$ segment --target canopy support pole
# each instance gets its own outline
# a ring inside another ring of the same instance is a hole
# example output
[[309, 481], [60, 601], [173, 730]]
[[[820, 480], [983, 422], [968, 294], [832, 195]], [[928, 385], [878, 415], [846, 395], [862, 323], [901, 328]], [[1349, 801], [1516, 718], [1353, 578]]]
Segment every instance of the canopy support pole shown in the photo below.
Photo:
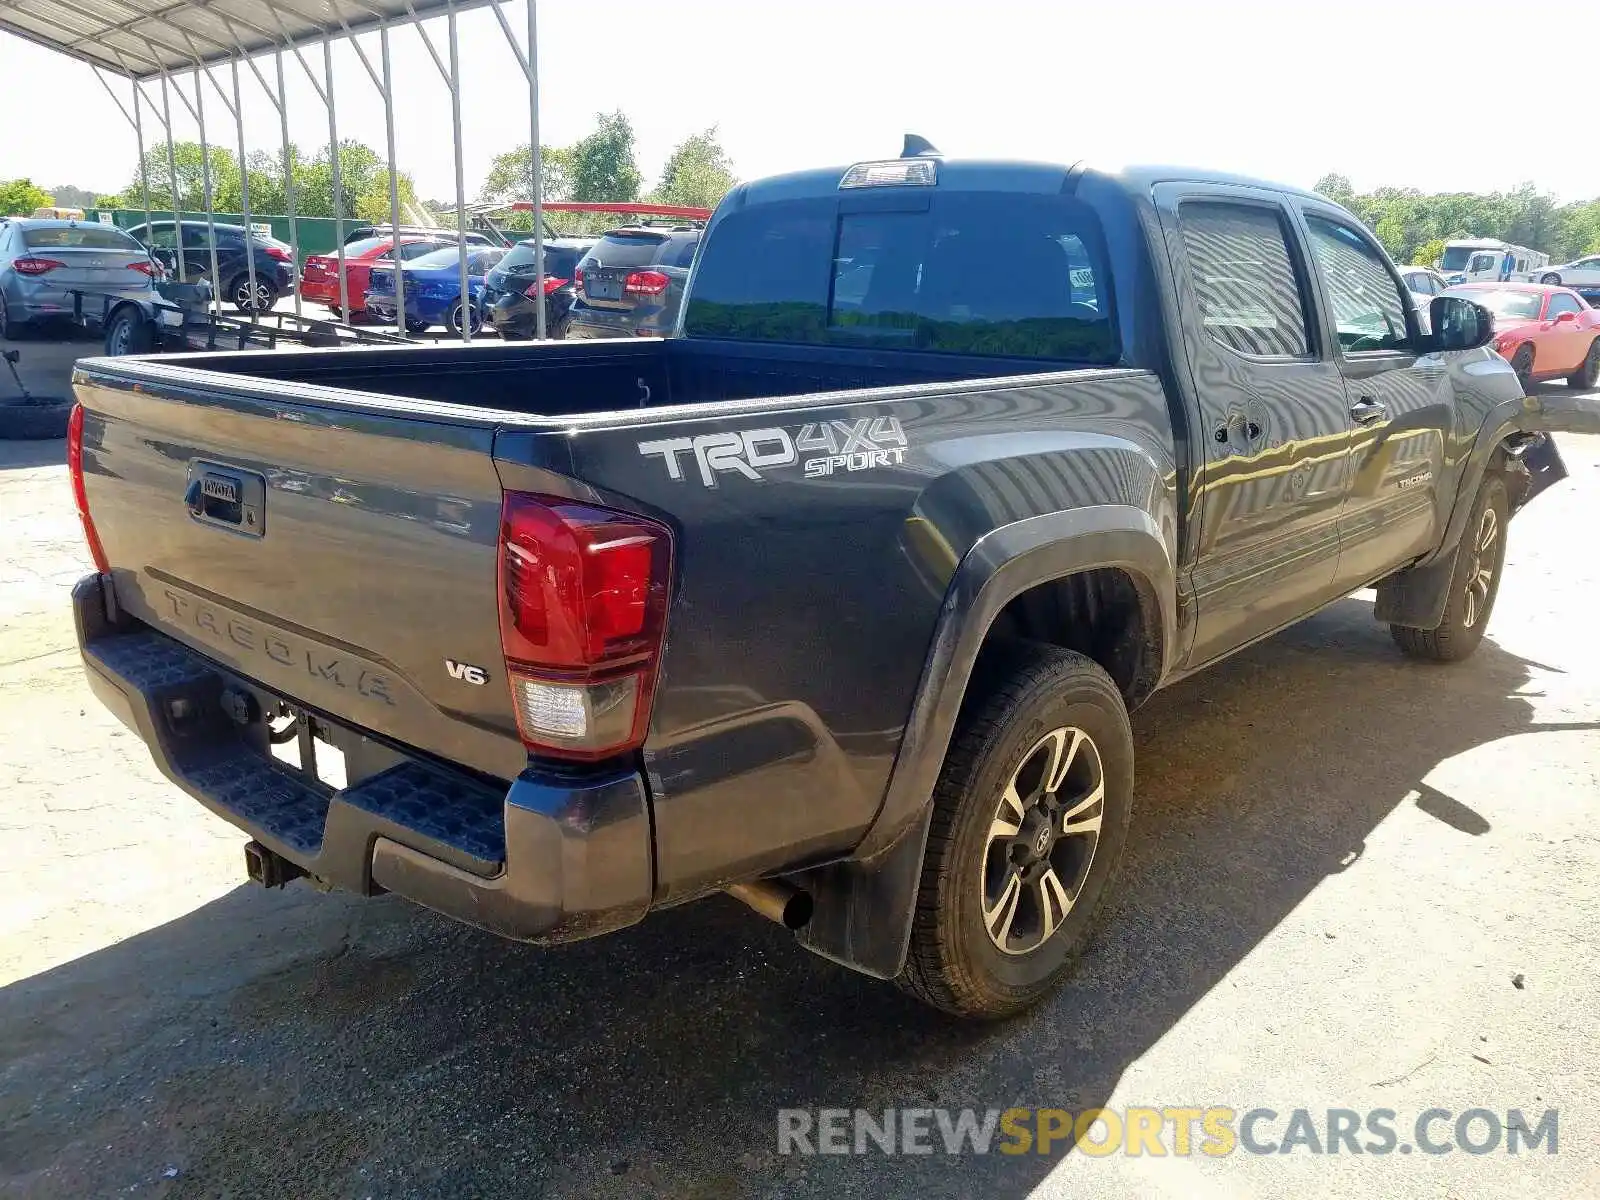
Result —
[[99, 66], [91, 66], [93, 73], [135, 131], [142, 193], [144, 204], [145, 226], [148, 237], [151, 220], [147, 164], [146, 166], [139, 99], [140, 93], [136, 82], [130, 74], [127, 78], [130, 84], [133, 109], [131, 113], [102, 74]]
[[[211, 306], [213, 312], [220, 316], [222, 282], [219, 278], [219, 269], [214, 214], [214, 195], [209, 164], [209, 146], [204, 115], [203, 89], [200, 80], [199, 60], [197, 55], [194, 75], [195, 103], [191, 104], [183, 90], [174, 81], [171, 86], [197, 123], [202, 157], [202, 181], [208, 238], [209, 278], [212, 295]], [[183, 257], [185, 240], [180, 220], [177, 231], [178, 255]]]
[[325, 96], [329, 122], [331, 187], [336, 231], [340, 305], [340, 322], [349, 326], [350, 316], [346, 263], [342, 189], [340, 165], [340, 146], [337, 132], [336, 111], [331, 50], [331, 40], [325, 37], [322, 42], [326, 87]]
[[396, 147], [387, 21], [379, 24], [382, 70], [381, 77], [342, 14], [339, 22], [358, 58], [384, 102], [386, 121], [387, 150], [393, 249], [391, 255], [394, 265], [397, 334], [405, 336], [404, 281], [402, 267]]
[[179, 202], [174, 150], [172, 136], [168, 77], [166, 71], [161, 70], [163, 121], [165, 135], [174, 228], [175, 248], [174, 253], [179, 282], [186, 282], [185, 260], [182, 233], [182, 220], [178, 206]]
[[530, 182], [535, 252], [535, 293], [539, 298], [536, 302], [536, 338], [544, 341], [548, 335], [545, 290], [545, 264], [542, 186], [542, 148], [540, 142], [537, 70], [537, 0], [526, 0], [528, 23], [528, 54], [523, 56], [498, 0], [490, 6], [512, 51], [524, 73], [528, 83], [530, 115]]
[[457, 223], [460, 291], [462, 307], [461, 341], [471, 341], [472, 307], [468, 278], [463, 156], [462, 151], [462, 127], [459, 82], [459, 58], [455, 7], [447, 2], [449, 67], [445, 65], [417, 14], [411, 0], [404, 0], [406, 9], [431, 57], [450, 91], [452, 104], [452, 125], [457, 208]]
[[396, 298], [396, 317], [397, 335], [406, 335], [402, 245], [400, 231], [400, 211], [394, 111], [392, 101], [392, 82], [388, 23], [384, 22], [379, 28], [385, 108], [391, 217], [393, 232], [393, 257]]

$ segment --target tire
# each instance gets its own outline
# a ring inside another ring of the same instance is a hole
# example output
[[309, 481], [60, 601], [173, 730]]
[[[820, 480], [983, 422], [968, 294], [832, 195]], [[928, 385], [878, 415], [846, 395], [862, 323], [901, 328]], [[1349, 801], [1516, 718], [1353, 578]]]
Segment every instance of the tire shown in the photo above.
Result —
[[0, 440], [51, 440], [66, 437], [68, 420], [74, 404], [73, 400], [35, 398], [31, 402], [0, 402]]
[[15, 321], [10, 318], [8, 308], [5, 303], [3, 297], [0, 297], [0, 340], [14, 341], [23, 339], [30, 332], [27, 322]]
[[428, 322], [409, 319], [405, 321], [405, 328], [407, 332], [413, 335], [419, 335], [425, 332], [430, 326]]
[[1560, 274], [1555, 272], [1548, 272], [1540, 276], [1540, 283], [1550, 285], [1560, 286], [1562, 282]]
[[152, 352], [155, 347], [155, 332], [140, 310], [134, 306], [125, 306], [113, 313], [104, 333], [104, 351], [109, 356], [139, 355]]
[[[1094, 916], [1119, 863], [1127, 835], [1133, 782], [1133, 747], [1126, 708], [1114, 682], [1096, 663], [1080, 654], [1036, 643], [1014, 643], [993, 654], [974, 677], [974, 692], [960, 719], [938, 782], [906, 966], [895, 982], [931, 1006], [965, 1018], [998, 1019], [1021, 1012], [1046, 996], [1068, 973], [1087, 942]], [[1064, 885], [1046, 910], [1046, 873]], [[1057, 793], [1036, 794], [1053, 770], [1059, 776]], [[1004, 797], [1013, 790], [1023, 802], [1022, 820]], [[1102, 798], [1093, 800], [1096, 779]]]
[[1533, 385], [1534, 350], [1531, 344], [1525, 343], [1518, 347], [1510, 360], [1510, 364], [1514, 371], [1519, 383], [1525, 392]]
[[1571, 387], [1585, 390], [1595, 388], [1600, 381], [1600, 337], [1596, 337], [1591, 343], [1588, 351], [1580, 367], [1574, 372], [1566, 377], [1567, 384]]
[[1410, 657], [1437, 662], [1453, 662], [1465, 659], [1478, 648], [1491, 615], [1504, 567], [1509, 508], [1506, 487], [1499, 475], [1487, 475], [1477, 497], [1457, 552], [1443, 623], [1431, 630], [1391, 624], [1391, 636], [1401, 651]]
[[[448, 331], [459, 338], [461, 332], [463, 315], [463, 302], [458, 299], [451, 307], [446, 316], [445, 324]], [[469, 336], [475, 336], [482, 331], [483, 325], [482, 311], [478, 305], [468, 305], [470, 325]]]
[[250, 293], [248, 273], [241, 273], [229, 282], [225, 294], [236, 311], [243, 313], [261, 313], [269, 311], [275, 306], [279, 298], [279, 291], [275, 283], [258, 275], [256, 280], [257, 300], [252, 304]]

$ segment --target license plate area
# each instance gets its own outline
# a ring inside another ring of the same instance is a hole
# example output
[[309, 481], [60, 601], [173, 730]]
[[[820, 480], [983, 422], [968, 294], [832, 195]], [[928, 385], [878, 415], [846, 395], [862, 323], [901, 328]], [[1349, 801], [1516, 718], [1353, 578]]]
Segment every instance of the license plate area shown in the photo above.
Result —
[[585, 293], [588, 299], [618, 302], [623, 296], [623, 281], [610, 279], [585, 280]]
[[278, 717], [268, 722], [270, 754], [274, 759], [296, 771], [306, 782], [318, 784], [331, 791], [343, 790], [349, 783], [345, 752], [333, 742], [334, 730], [313, 715], [283, 704]]

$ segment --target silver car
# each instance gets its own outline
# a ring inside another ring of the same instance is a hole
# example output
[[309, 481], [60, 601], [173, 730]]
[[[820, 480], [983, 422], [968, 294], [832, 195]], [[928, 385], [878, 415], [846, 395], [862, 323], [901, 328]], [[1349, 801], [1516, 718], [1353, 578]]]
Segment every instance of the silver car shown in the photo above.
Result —
[[1443, 293], [1448, 285], [1439, 271], [1423, 266], [1412, 265], [1397, 267], [1403, 283], [1412, 296], [1416, 304], [1423, 333], [1429, 331], [1431, 302], [1438, 295]]
[[0, 337], [11, 338], [29, 324], [50, 318], [69, 317], [74, 313], [74, 288], [85, 293], [83, 311], [92, 322], [104, 310], [102, 297], [149, 298], [161, 269], [142, 245], [124, 231], [108, 225], [65, 220], [14, 218], [0, 221]]

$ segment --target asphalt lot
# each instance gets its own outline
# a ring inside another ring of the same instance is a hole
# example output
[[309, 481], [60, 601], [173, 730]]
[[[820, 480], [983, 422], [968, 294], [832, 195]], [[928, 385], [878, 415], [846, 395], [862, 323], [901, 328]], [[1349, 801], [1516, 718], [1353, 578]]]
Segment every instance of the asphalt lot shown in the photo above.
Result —
[[[1159, 696], [1133, 719], [1140, 762], [1136, 818], [1118, 894], [1078, 975], [1037, 1013], [1002, 1027], [956, 1026], [895, 991], [805, 954], [782, 932], [723, 897], [666, 913], [611, 938], [546, 952], [500, 942], [396, 901], [245, 886], [241, 836], [160, 779], [143, 747], [92, 700], [80, 678], [65, 593], [87, 567], [58, 443], [0, 443], [0, 1171], [0, 1194], [34, 1197], [930, 1197], [1575, 1197], [1600, 1195], [1600, 939], [1593, 920], [1600, 903], [1600, 639], [1597, 635], [1600, 439], [1564, 438], [1570, 477], [1517, 519], [1490, 639], [1468, 664], [1436, 669], [1402, 661], [1361, 595]], [[776, 1154], [779, 1107], [1213, 1106], [1397, 1111], [1401, 1128], [1425, 1108], [1560, 1111], [1558, 1154], [1122, 1156], [786, 1157]]]

